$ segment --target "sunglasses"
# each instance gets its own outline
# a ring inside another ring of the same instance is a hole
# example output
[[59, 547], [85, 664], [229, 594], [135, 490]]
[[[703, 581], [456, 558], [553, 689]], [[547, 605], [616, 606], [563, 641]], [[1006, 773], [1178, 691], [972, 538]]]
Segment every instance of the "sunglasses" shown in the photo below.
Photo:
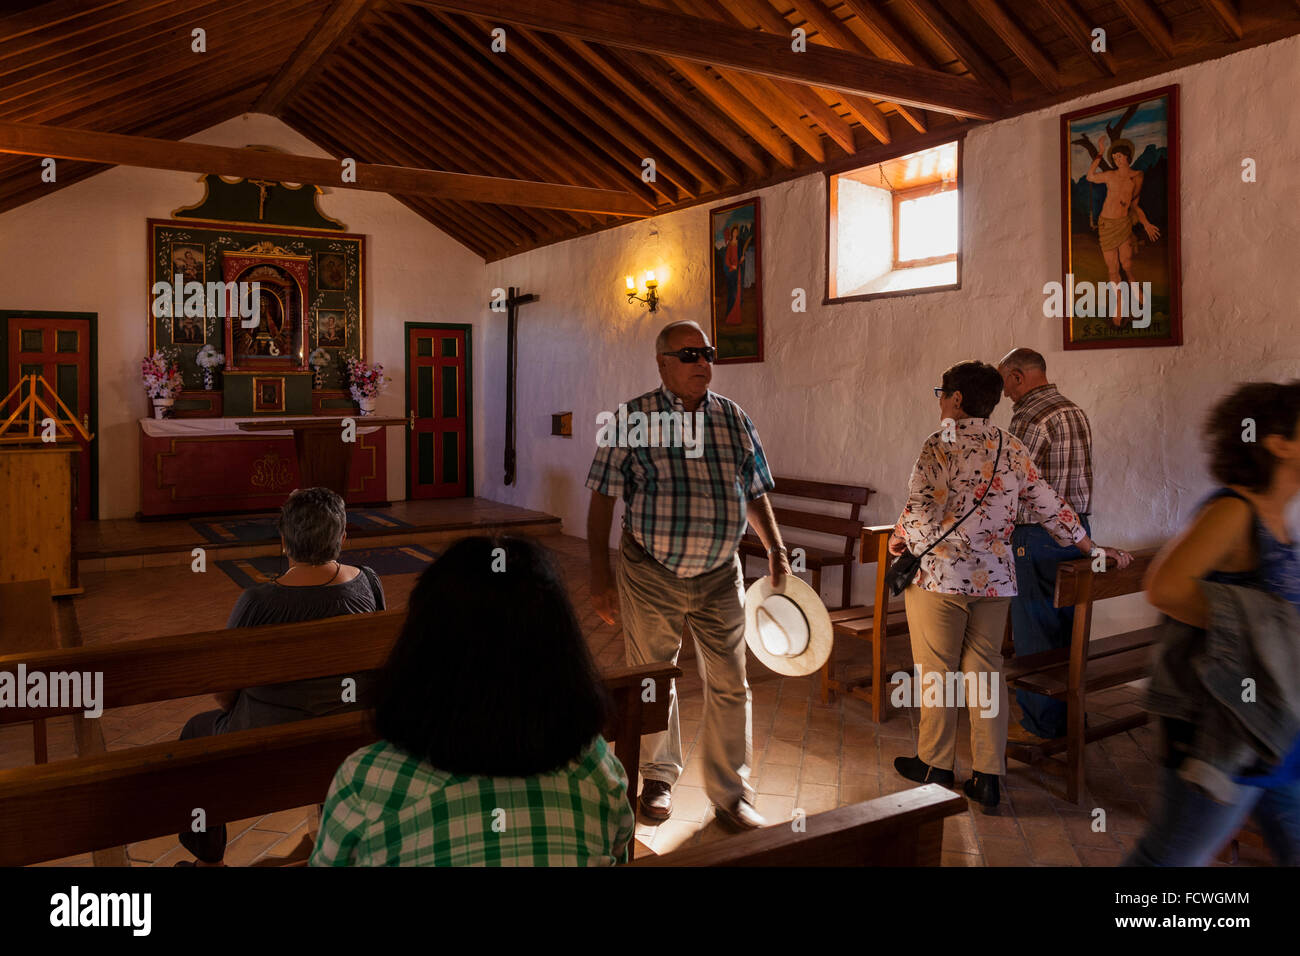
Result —
[[710, 364], [714, 363], [717, 353], [715, 347], [711, 346], [703, 347], [685, 347], [673, 352], [664, 352], [659, 354], [666, 356], [670, 355], [678, 358], [682, 364], [696, 364], [701, 356]]

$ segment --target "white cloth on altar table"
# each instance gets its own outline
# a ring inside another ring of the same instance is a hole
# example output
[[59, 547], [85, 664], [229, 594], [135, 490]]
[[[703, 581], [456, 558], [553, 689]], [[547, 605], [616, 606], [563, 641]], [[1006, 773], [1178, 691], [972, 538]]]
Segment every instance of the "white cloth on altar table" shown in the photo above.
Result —
[[[147, 437], [166, 437], [196, 434], [227, 434], [251, 437], [293, 436], [291, 429], [247, 431], [238, 428], [239, 422], [280, 421], [319, 421], [333, 416], [261, 416], [257, 417], [242, 417], [166, 419], [144, 418], [139, 419], [140, 426]], [[357, 423], [357, 433], [362, 435], [371, 433], [384, 426], [363, 426], [364, 416], [341, 416], [352, 417]]]

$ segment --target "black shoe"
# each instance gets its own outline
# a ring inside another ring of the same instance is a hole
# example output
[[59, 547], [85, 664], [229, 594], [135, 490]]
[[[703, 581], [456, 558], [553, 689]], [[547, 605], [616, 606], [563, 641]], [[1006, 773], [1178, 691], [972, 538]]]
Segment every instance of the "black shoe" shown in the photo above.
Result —
[[964, 793], [971, 799], [977, 802], [987, 811], [998, 806], [1000, 799], [1000, 791], [999, 776], [980, 772], [973, 772], [972, 776], [963, 786]]
[[643, 815], [651, 820], [660, 821], [668, 819], [671, 813], [671, 786], [664, 782], [651, 779], [645, 779], [639, 799], [639, 806]]
[[906, 778], [922, 784], [932, 783], [949, 788], [955, 786], [955, 776], [952, 770], [943, 770], [929, 766], [917, 757], [897, 757], [894, 762], [895, 770]]
[[767, 822], [756, 810], [752, 805], [742, 798], [733, 808], [726, 808], [715, 805], [715, 818], [722, 822], [735, 831], [753, 830], [767, 826]]

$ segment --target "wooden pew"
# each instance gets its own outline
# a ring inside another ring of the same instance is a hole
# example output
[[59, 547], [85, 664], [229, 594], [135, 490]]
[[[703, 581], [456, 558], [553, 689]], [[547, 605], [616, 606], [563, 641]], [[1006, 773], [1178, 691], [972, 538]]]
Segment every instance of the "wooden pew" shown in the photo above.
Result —
[[[261, 772], [254, 750], [287, 747], [280, 760], [303, 758], [301, 770], [306, 776], [333, 760], [330, 775], [344, 756], [376, 738], [362, 727], [365, 714], [349, 714], [203, 739], [167, 742], [104, 754], [78, 736], [79, 759], [40, 767], [0, 771], [0, 865], [6, 865], [11, 840], [29, 839], [8, 822], [40, 811], [44, 793], [53, 806], [83, 800], [95, 812], [71, 831], [96, 838], [87, 843], [71, 839], [40, 846], [49, 855], [27, 858], [27, 862], [63, 857], [62, 847], [77, 843], [74, 854], [177, 832], [183, 827], [169, 817], [166, 827], [147, 820], [154, 804], [140, 795], [152, 792], [161, 767], [193, 767], [179, 782], [192, 802], [203, 787], [241, 789], [230, 781], [257, 780], [253, 793], [222, 793], [188, 807], [205, 807], [210, 824], [319, 802], [328, 788], [330, 774], [303, 787], [276, 785], [277, 776]], [[104, 674], [102, 707], [106, 709], [236, 690], [244, 687], [379, 669], [385, 662], [405, 617], [404, 609], [291, 624], [207, 632], [0, 657], [0, 671], [15, 673], [20, 662], [30, 671], [98, 671]], [[667, 681], [682, 675], [671, 663], [613, 669], [601, 674], [615, 707], [606, 735], [627, 770], [632, 797], [637, 793], [640, 736], [667, 729]], [[71, 708], [1, 708], [0, 724], [76, 712]], [[231, 771], [247, 757], [250, 776], [224, 778], [207, 767], [210, 758]], [[144, 805], [137, 821], [125, 807], [134, 786], [134, 801]], [[287, 737], [247, 737], [243, 734], [264, 735], [282, 728], [295, 728]], [[646, 680], [656, 683], [653, 702], [642, 701]], [[44, 829], [58, 830], [61, 816], [45, 816]], [[110, 820], [98, 820], [106, 811], [122, 818], [120, 827]], [[252, 750], [228, 744], [237, 737]], [[76, 797], [79, 779], [86, 788]], [[123, 839], [104, 839], [122, 832]]]
[[944, 818], [967, 812], [966, 798], [943, 787], [931, 784], [806, 817], [804, 832], [796, 832], [791, 824], [782, 824], [658, 856], [641, 857], [629, 865], [650, 867], [777, 866], [811, 867], [872, 866], [935, 866], [940, 865]]
[[[820, 595], [821, 573], [824, 568], [838, 566], [842, 568], [842, 598], [840, 607], [847, 607], [851, 600], [854, 545], [862, 529], [860, 513], [874, 491], [869, 487], [840, 484], [776, 476], [773, 495], [849, 505], [849, 515], [845, 517], [774, 506], [773, 511], [788, 549], [803, 548], [806, 567], [812, 574], [811, 586]], [[838, 551], [785, 539], [786, 527], [844, 537], [844, 546]], [[767, 553], [760, 539], [754, 533], [746, 533], [739, 548], [743, 563], [747, 557], [757, 557], [767, 562]]]
[[[59, 643], [54, 619], [51, 586], [48, 579], [30, 581], [0, 583], [0, 656], [33, 651], [45, 651], [57, 648]], [[48, 761], [47, 721], [42, 717], [27, 717], [33, 724], [34, 763], [44, 763]]]
[[1070, 647], [1006, 660], [1002, 672], [1009, 691], [1022, 689], [1066, 701], [1068, 708], [1068, 735], [1036, 746], [1009, 741], [1006, 755], [1032, 764], [1064, 751], [1066, 756], [1063, 769], [1058, 761], [1046, 760], [1043, 768], [1065, 772], [1067, 800], [1079, 803], [1084, 785], [1084, 748], [1087, 743], [1143, 725], [1148, 720], [1145, 712], [1085, 727], [1087, 694], [1132, 682], [1148, 675], [1150, 648], [1160, 634], [1158, 625], [1094, 640], [1091, 636], [1093, 606], [1096, 602], [1140, 592], [1145, 574], [1158, 548], [1133, 552], [1133, 562], [1122, 570], [1109, 563], [1105, 572], [1093, 572], [1091, 557], [1061, 563], [1058, 569], [1053, 604], [1058, 608], [1075, 608]]
[[878, 565], [872, 605], [848, 607], [830, 612], [834, 637], [869, 641], [872, 646], [872, 669], [870, 677], [839, 680], [832, 676], [830, 659], [822, 670], [822, 703], [829, 702], [832, 692], [840, 692], [863, 699], [870, 704], [873, 722], [881, 723], [889, 716], [884, 704], [889, 685], [887, 672], [887, 638], [908, 635], [906, 616], [901, 603], [893, 609], [889, 607], [891, 595], [885, 585], [884, 571], [889, 565], [888, 542], [893, 525], [864, 526], [861, 530], [860, 563]]

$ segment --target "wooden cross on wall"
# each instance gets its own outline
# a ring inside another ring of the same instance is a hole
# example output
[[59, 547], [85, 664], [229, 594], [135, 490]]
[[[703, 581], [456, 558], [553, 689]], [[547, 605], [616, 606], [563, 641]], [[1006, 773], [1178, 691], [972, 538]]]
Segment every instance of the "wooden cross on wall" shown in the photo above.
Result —
[[506, 428], [504, 462], [504, 484], [511, 485], [515, 484], [516, 468], [515, 421], [517, 355], [517, 310], [520, 305], [529, 303], [539, 300], [536, 294], [520, 294], [515, 287], [509, 287], [506, 300], [507, 312], [507, 369], [506, 392]]

